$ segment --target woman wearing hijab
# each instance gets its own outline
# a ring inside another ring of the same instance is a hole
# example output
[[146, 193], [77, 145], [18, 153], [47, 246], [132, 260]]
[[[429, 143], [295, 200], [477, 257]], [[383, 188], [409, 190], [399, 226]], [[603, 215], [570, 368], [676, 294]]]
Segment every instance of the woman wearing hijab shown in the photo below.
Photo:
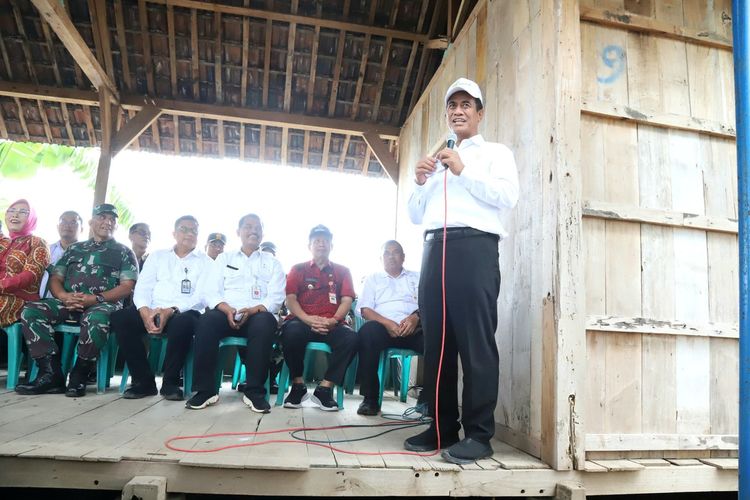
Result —
[[0, 327], [7, 326], [17, 321], [25, 301], [39, 300], [39, 288], [41, 280], [50, 258], [48, 247], [44, 240], [31, 234], [36, 227], [37, 220], [35, 212], [26, 199], [21, 199], [10, 205], [5, 214], [5, 227], [10, 236], [0, 233]]

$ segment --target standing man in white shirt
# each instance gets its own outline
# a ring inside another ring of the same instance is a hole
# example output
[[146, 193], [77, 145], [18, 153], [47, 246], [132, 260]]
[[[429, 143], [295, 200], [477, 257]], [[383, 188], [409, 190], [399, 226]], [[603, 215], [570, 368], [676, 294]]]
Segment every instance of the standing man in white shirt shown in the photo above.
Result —
[[196, 248], [199, 227], [197, 219], [190, 215], [185, 215], [175, 221], [173, 234], [176, 243], [174, 248], [154, 251], [145, 262], [134, 291], [133, 305], [111, 315], [111, 324], [132, 377], [131, 387], [122, 395], [126, 399], [137, 399], [157, 394], [154, 375], [149, 366], [143, 342], [143, 335], [166, 335], [168, 340], [161, 393], [167, 400], [183, 401], [183, 392], [179, 386], [179, 376], [190, 348], [200, 313], [205, 307], [206, 284], [212, 263], [206, 255]]
[[196, 335], [194, 374], [194, 388], [196, 392], [185, 405], [191, 409], [202, 409], [217, 402], [219, 398], [215, 385], [215, 371], [218, 359], [219, 343], [222, 338], [230, 336], [244, 336], [248, 340], [244, 358], [247, 376], [243, 401], [253, 412], [270, 413], [270, 406], [266, 398], [265, 382], [268, 375], [272, 348], [278, 324], [277, 314], [285, 297], [286, 278], [281, 265], [274, 256], [259, 249], [263, 236], [263, 225], [258, 215], [248, 214], [240, 219], [237, 232], [243, 246], [238, 250], [221, 253], [215, 260], [209, 280], [207, 291], [207, 305], [212, 309], [205, 313], [199, 322]]
[[[447, 125], [456, 135], [455, 150], [450, 144], [433, 157], [427, 156], [418, 161], [415, 171], [415, 188], [408, 202], [409, 215], [414, 224], [423, 224], [425, 240], [419, 290], [419, 307], [425, 338], [425, 388], [430, 396], [430, 414], [434, 416], [437, 379], [443, 336], [445, 344], [439, 387], [439, 436], [434, 421], [427, 430], [406, 440], [404, 446], [411, 451], [429, 451], [443, 447], [442, 457], [451, 463], [464, 464], [493, 455], [490, 440], [494, 434], [494, 411], [498, 397], [499, 359], [495, 336], [497, 325], [497, 301], [500, 284], [498, 241], [507, 235], [500, 220], [501, 214], [516, 206], [519, 188], [517, 171], [512, 151], [502, 144], [488, 142], [478, 133], [479, 125], [484, 116], [484, 102], [478, 84], [465, 78], [460, 78], [448, 88], [445, 97]], [[457, 394], [458, 355], [463, 369], [463, 391], [460, 424]], [[445, 326], [443, 322], [442, 280], [445, 272]], [[465, 438], [459, 442], [458, 432], [463, 424]], [[443, 261], [444, 226], [446, 253]], [[447, 192], [447, 208], [444, 202], [444, 186]]]
[[365, 280], [363, 290], [357, 301], [357, 312], [367, 321], [358, 331], [359, 341], [360, 391], [364, 398], [357, 411], [360, 415], [377, 415], [380, 410], [379, 400], [380, 390], [377, 372], [380, 354], [384, 349], [392, 347], [423, 352], [424, 341], [420, 323], [418, 307], [418, 294], [419, 274], [403, 268], [405, 256], [402, 246], [395, 239], [384, 243], [382, 255], [384, 270], [371, 275]]
[[[79, 234], [81, 234], [83, 229], [83, 222], [81, 217], [76, 211], [65, 211], [60, 215], [57, 228], [60, 240], [50, 245], [50, 265], [54, 266], [69, 246], [78, 241]], [[40, 285], [40, 297], [45, 298], [52, 298], [52, 294], [47, 289], [49, 274], [45, 272]]]

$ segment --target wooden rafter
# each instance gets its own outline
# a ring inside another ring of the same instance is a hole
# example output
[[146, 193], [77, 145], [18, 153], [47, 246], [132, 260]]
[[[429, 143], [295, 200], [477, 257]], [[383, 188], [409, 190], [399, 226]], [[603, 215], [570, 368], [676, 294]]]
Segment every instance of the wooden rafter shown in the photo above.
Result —
[[[312, 110], [316, 80], [317, 66], [317, 60], [319, 47], [320, 33], [320, 27], [316, 26], [314, 29], [313, 39], [311, 49], [307, 93], [306, 106], [306, 110], [309, 114]], [[316, 11], [319, 17], [322, 12], [322, 4], [318, 2]]]
[[[407, 116], [416, 103], [419, 96], [422, 90], [422, 83], [427, 63], [430, 55], [427, 47], [424, 47], [420, 60], [419, 68], [417, 73], [416, 80], [413, 91], [408, 110], [407, 111]], [[435, 31], [437, 24], [437, 20], [439, 16], [434, 13], [428, 31], [428, 37], [432, 36]]]
[[195, 117], [195, 129], [196, 145], [198, 152], [202, 155], [204, 150], [203, 145], [203, 138], [202, 121], [200, 117]]
[[42, 16], [50, 25], [76, 62], [82, 69], [97, 90], [105, 87], [109, 90], [108, 94], [117, 99], [117, 88], [108, 76], [80, 35], [69, 17], [64, 7], [58, 2], [54, 0], [31, 0]]
[[266, 140], [266, 125], [261, 125], [260, 131], [259, 142], [259, 160], [263, 163], [265, 160], [265, 153], [266, 146], [265, 148]]
[[[244, 17], [242, 21], [242, 52], [240, 88], [240, 104], [243, 106], [247, 104], [247, 92], [248, 70], [248, 65], [249, 53], [248, 55], [250, 29], [249, 18]], [[244, 138], [241, 142], [241, 158], [244, 158]], [[244, 6], [249, 7], [249, 0], [244, 0]], [[244, 130], [244, 125], [242, 127]]]
[[13, 74], [12, 69], [5, 44], [3, 39], [4, 37], [0, 35], [0, 52], [1, 52], [8, 80], [13, 80]]
[[264, 53], [264, 71], [262, 97], [262, 106], [266, 109], [268, 106], [268, 100], [270, 81], [270, 63], [272, 44], [272, 28], [273, 30], [272, 20], [266, 20]]
[[392, 39], [389, 37], [386, 41], [382, 60], [380, 66], [380, 77], [377, 86], [376, 100], [373, 104], [371, 114], [371, 120], [378, 121], [378, 116], [381, 99], [384, 89], [390, 55]]
[[11, 4], [15, 22], [19, 34], [22, 40], [22, 49], [24, 53], [26, 63], [29, 76], [34, 83], [38, 83], [38, 79], [36, 73], [28, 42], [28, 37], [25, 31], [22, 18], [16, 0], [11, 0]]
[[302, 166], [306, 168], [309, 166], [309, 153], [308, 149], [309, 147], [310, 131], [306, 130], [304, 134], [303, 151], [303, 155]]
[[[41, 18], [40, 22], [47, 47], [48, 55], [52, 64], [55, 80], [58, 86], [62, 86], [62, 80], [54, 49], [54, 44], [49, 25]], [[72, 146], [76, 145], [75, 139], [70, 122], [70, 115], [68, 111], [66, 103], [60, 103], [61, 107], [61, 113], [65, 127], [68, 140], [68, 143]]]
[[111, 153], [113, 157], [121, 151], [129, 146], [132, 142], [137, 140], [141, 133], [149, 127], [159, 116], [162, 112], [162, 110], [152, 105], [145, 105], [142, 109], [121, 128], [113, 137], [111, 143]]
[[89, 15], [90, 26], [93, 42], [94, 40], [94, 55], [101, 66], [103, 63], [103, 51], [101, 41], [101, 34], [98, 28], [97, 21], [97, 9], [96, 0], [87, 0], [87, 4]]
[[145, 0], [138, 0], [138, 11], [143, 51], [143, 59], [144, 71], [146, 76], [148, 95], [155, 95], [155, 88], [153, 70], [153, 66], [151, 56], [151, 41], [150, 32], [148, 24], [148, 15], [147, 6]]
[[170, 78], [171, 94], [173, 98], [178, 97], [177, 80], [177, 62], [176, 51], [175, 32], [174, 9], [173, 5], [167, 5], [167, 17], [168, 39], [170, 66]]
[[26, 122], [22, 105], [19, 98], [14, 98], [17, 108], [18, 115], [20, 123], [26, 139], [29, 140], [30, 136]]
[[8, 139], [8, 134], [7, 129], [3, 115], [1, 106], [0, 109], [0, 136], [4, 139]]
[[198, 33], [197, 16], [197, 10], [193, 9], [191, 13], [191, 71], [193, 86], [193, 99], [197, 100], [200, 99], [200, 70]]
[[[359, 69], [355, 93], [352, 105], [352, 119], [357, 119], [363, 84], [367, 69], [367, 64], [369, 57], [369, 51], [371, 40], [371, 35], [366, 33], [362, 49], [362, 56]], [[368, 19], [368, 24], [373, 24], [376, 12], [377, 2], [372, 1]], [[392, 39], [388, 36], [388, 42]]]
[[[287, 14], [270, 10], [264, 10], [191, 0], [146, 0], [147, 2], [162, 5], [170, 4], [179, 7], [191, 8], [231, 15], [242, 16], [279, 22], [300, 24], [336, 30], [340, 30], [386, 37], [390, 36], [396, 39], [414, 41], [426, 43], [428, 39], [426, 35], [417, 33], [373, 26], [307, 16]], [[347, 15], [345, 10], [344, 17]]]
[[[293, 69], [296, 37], [296, 23], [293, 22], [289, 24], [288, 31], [286, 69], [284, 92], [284, 101], [283, 108], [285, 112], [289, 112], [291, 108], [291, 88], [292, 88], [294, 68]], [[298, 0], [292, 0], [292, 8], [291, 12], [296, 15], [298, 7]]]
[[214, 59], [215, 70], [214, 72], [215, 94], [216, 92], [215, 101], [218, 105], [223, 103], [223, 81], [222, 62], [223, 56], [222, 33], [222, 20], [220, 12], [214, 12], [214, 30], [215, 36]]
[[334, 115], [336, 107], [336, 101], [338, 93], [339, 81], [343, 60], [343, 56], [346, 32], [342, 30], [339, 34], [337, 45], [337, 52], [333, 78], [331, 85], [328, 110], [328, 116], [330, 117]]
[[[412, 47], [402, 83], [397, 106], [398, 113], [394, 113], [391, 121], [398, 123], [400, 120], [400, 114], [403, 109], [406, 94], [417, 53], [418, 53], [419, 44], [416, 42], [412, 42]], [[417, 26], [417, 32], [421, 32], [426, 16], [427, 10], [431, 0], [423, 0], [421, 8], [419, 20]]]
[[225, 140], [224, 125], [224, 121], [218, 118], [217, 123], [217, 137], [219, 153], [219, 158], [225, 158]]
[[368, 145], [364, 161], [362, 170], [362, 174], [367, 174], [372, 152]]
[[282, 138], [281, 147], [281, 165], [285, 167], [288, 163], [288, 151], [289, 133], [289, 129], [285, 127], [282, 127], [281, 134], [281, 140]]
[[95, 0], [96, 10], [96, 15], [95, 22], [92, 23], [92, 31], [99, 34], [99, 38], [101, 46], [102, 56], [100, 58], [104, 60], [105, 68], [110, 79], [114, 83], [114, 67], [111, 48], [111, 40], [107, 16], [107, 9], [106, 0]]
[[127, 48], [127, 41], [124, 24], [124, 15], [122, 5], [122, 0], [115, 0], [115, 20], [117, 33], [117, 37], [121, 58], [123, 79], [125, 87], [128, 91], [132, 91], [133, 87], [130, 72], [129, 62]]
[[54, 143], [50, 127], [49, 120], [45, 111], [45, 107], [42, 101], [38, 100], [36, 102], [37, 106], [43, 125], [46, 137], [49, 143]]
[[351, 138], [351, 135], [346, 135], [344, 142], [342, 146], [341, 153], [339, 157], [338, 168], [339, 171], [342, 172], [344, 171], [345, 163], [350, 142]]
[[452, 28], [452, 33], [454, 34], [454, 38], [459, 32], [459, 30], [469, 13], [468, 2], [467, 0], [461, 0], [455, 16], [455, 19]]
[[245, 124], [241, 122], [240, 126], [240, 130], [239, 151], [239, 156], [240, 160], [245, 160], [245, 153], [246, 149], [245, 142]]
[[328, 169], [328, 163], [330, 150], [331, 134], [330, 132], [326, 132], [325, 135], [323, 149], [322, 161], [321, 165], [321, 169], [326, 170]]
[[376, 157], [385, 171], [394, 183], [398, 183], [399, 171], [399, 167], [397, 162], [387, 145], [378, 137], [375, 135], [366, 133], [362, 136]]
[[89, 140], [89, 144], [92, 148], [97, 145], [97, 141], [94, 128], [93, 123], [91, 116], [91, 109], [89, 105], [84, 105], [82, 106], [84, 113], [84, 118], [87, 130]]

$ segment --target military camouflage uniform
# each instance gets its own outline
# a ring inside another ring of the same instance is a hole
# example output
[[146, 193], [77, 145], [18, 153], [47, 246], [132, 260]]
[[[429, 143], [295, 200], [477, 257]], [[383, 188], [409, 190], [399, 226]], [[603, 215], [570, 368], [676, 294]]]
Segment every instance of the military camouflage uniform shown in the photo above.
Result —
[[[106, 343], [110, 328], [109, 323], [109, 314], [122, 308], [122, 301], [98, 303], [80, 312], [67, 310], [62, 302], [54, 297], [26, 304], [21, 314], [22, 331], [32, 357], [36, 359], [49, 354], [56, 354], [60, 351], [53, 338], [54, 332], [53, 326], [67, 320], [80, 322], [81, 330], [78, 342], [78, 356], [83, 360], [95, 360], [100, 350]], [[71, 245], [54, 267], [51, 274], [64, 278], [64, 291], [91, 294], [103, 293], [118, 286], [121, 281], [136, 280], [138, 275], [138, 268], [135, 256], [129, 248], [111, 239], [104, 242], [96, 242], [92, 239]]]

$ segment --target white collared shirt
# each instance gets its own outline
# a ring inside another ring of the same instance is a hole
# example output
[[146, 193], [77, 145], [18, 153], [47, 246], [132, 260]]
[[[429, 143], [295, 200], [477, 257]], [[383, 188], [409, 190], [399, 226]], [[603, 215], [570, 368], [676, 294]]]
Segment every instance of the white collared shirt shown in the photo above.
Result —
[[207, 302], [209, 307], [214, 308], [223, 301], [237, 310], [262, 304], [270, 313], [277, 314], [285, 298], [286, 276], [279, 261], [270, 253], [256, 250], [249, 257], [240, 250], [221, 253], [212, 266], [209, 280]]
[[[196, 248], [184, 257], [180, 258], [173, 249], [162, 249], [151, 253], [145, 262], [136, 282], [133, 298], [133, 302], [136, 308], [146, 307], [155, 308], [178, 307], [181, 313], [192, 309], [201, 312], [205, 309], [205, 297], [212, 261], [208, 256]], [[187, 279], [190, 284], [182, 282]]]
[[[65, 250], [62, 246], [61, 241], [57, 241], [49, 246], [50, 256], [50, 265], [54, 265], [61, 258], [65, 251]], [[49, 273], [45, 271], [40, 284], [40, 289], [39, 293], [41, 298], [53, 298], [52, 294], [48, 290], [45, 295], [49, 277]]]
[[362, 292], [357, 301], [357, 313], [361, 315], [361, 308], [369, 308], [381, 315], [393, 321], [398, 323], [418, 309], [418, 295], [419, 273], [403, 269], [399, 277], [394, 277], [384, 271], [375, 272], [365, 280]]
[[443, 189], [445, 176], [447, 171], [447, 185], [448, 213], [446, 222], [448, 227], [469, 227], [504, 237], [508, 235], [501, 223], [500, 216], [504, 211], [514, 207], [518, 199], [519, 187], [518, 176], [512, 151], [504, 145], [485, 141], [480, 134], [462, 141], [456, 149], [465, 167], [457, 177], [449, 170], [443, 170], [438, 163], [438, 168], [421, 187], [417, 184], [408, 201], [408, 208], [411, 221], [416, 224], [422, 224], [425, 230], [442, 229], [444, 221], [444, 196]]

